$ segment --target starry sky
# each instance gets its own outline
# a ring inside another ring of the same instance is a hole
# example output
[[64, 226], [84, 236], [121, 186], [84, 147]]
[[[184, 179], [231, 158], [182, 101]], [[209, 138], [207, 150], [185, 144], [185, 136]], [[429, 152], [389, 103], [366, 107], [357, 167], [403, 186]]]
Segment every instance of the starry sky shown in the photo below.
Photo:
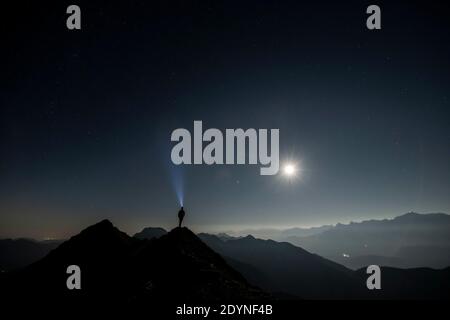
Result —
[[[214, 231], [251, 228], [308, 226], [397, 216], [406, 212], [450, 212], [450, 78], [450, 21], [444, 1], [376, 1], [382, 11], [382, 30], [369, 31], [366, 27], [368, 1], [123, 1], [119, 3], [96, 1], [76, 1], [81, 8], [82, 30], [69, 32], [66, 27], [66, 8], [73, 2], [45, 0], [21, 3], [20, 7], [4, 7], [5, 16], [2, 20], [0, 115], [0, 237], [63, 238], [78, 232], [81, 228], [105, 218], [131, 234], [147, 226], [174, 227], [179, 206], [175, 190], [183, 189], [187, 225], [196, 231]], [[175, 166], [170, 163], [171, 132], [178, 127], [193, 130], [193, 120], [202, 120], [205, 128], [280, 128], [280, 163], [290, 160], [298, 162], [301, 172], [295, 179], [259, 175], [259, 166]]]

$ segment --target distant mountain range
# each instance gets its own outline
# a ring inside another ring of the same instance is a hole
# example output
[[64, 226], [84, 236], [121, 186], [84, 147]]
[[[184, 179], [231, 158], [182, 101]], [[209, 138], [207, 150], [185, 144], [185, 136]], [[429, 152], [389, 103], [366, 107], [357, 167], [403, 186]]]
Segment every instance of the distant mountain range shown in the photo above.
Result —
[[38, 241], [31, 239], [4, 239], [0, 241], [0, 271], [8, 271], [24, 267], [40, 259], [50, 252], [50, 251], [58, 246], [63, 241]]
[[[308, 229], [302, 228], [292, 228], [284, 230], [272, 229], [258, 229], [236, 232], [231, 235], [223, 233], [215, 235], [223, 240], [241, 239], [248, 232], [252, 231], [255, 238], [270, 239], [282, 242], [288, 242], [336, 262], [354, 270], [373, 264], [402, 268], [429, 267], [439, 269], [450, 266], [450, 216], [442, 213], [427, 214], [408, 213], [393, 219], [371, 220], [357, 223], [330, 225]], [[25, 266], [43, 257], [63, 241], [45, 241], [41, 242], [29, 239], [5, 239], [0, 241], [0, 270], [8, 271]], [[145, 239], [157, 238], [167, 233], [163, 228], [148, 227], [135, 234], [134, 238]]]
[[450, 215], [440, 213], [420, 214], [411, 212], [392, 219], [376, 220], [371, 220], [360, 222], [352, 222], [348, 224], [326, 225], [320, 227], [306, 228], [272, 229], [250, 229], [238, 231], [230, 231], [227, 235], [217, 234], [222, 238], [234, 239], [249, 235], [263, 239], [270, 239], [282, 242], [288, 242], [318, 254], [355, 270], [373, 264], [402, 268], [427, 267], [441, 269], [450, 265]]
[[[217, 235], [205, 234], [196, 235], [186, 228], [176, 228], [169, 232], [161, 228], [147, 228], [131, 237], [117, 229], [109, 221], [105, 220], [84, 230], [79, 234], [62, 243], [41, 243], [30, 240], [1, 240], [0, 260], [6, 266], [13, 266], [20, 253], [10, 249], [34, 251], [18, 264], [44, 256], [27, 266], [21, 265], [21, 269], [0, 273], [0, 288], [2, 299], [12, 298], [38, 300], [76, 301], [80, 304], [121, 302], [132, 303], [140, 305], [166, 298], [179, 301], [203, 301], [297, 299], [433, 299], [450, 297], [450, 267], [435, 270], [427, 268], [402, 269], [382, 266], [382, 290], [369, 291], [366, 287], [367, 275], [364, 268], [354, 271], [340, 264], [287, 242], [258, 239], [252, 236], [234, 237], [224, 234]], [[387, 265], [398, 263], [397, 257], [372, 255], [373, 251], [361, 249], [360, 243], [366, 244], [365, 249], [375, 247], [388, 253], [412, 250], [415, 254], [422, 244], [435, 247], [444, 243], [449, 236], [446, 232], [448, 216], [407, 214], [391, 220], [373, 221], [335, 226], [317, 234], [294, 239], [310, 245], [324, 246], [323, 251], [344, 250], [339, 246], [346, 245], [345, 251], [361, 260], [357, 262], [364, 266], [371, 264]], [[83, 288], [80, 292], [66, 290], [66, 267], [72, 264], [80, 265], [83, 276]], [[448, 256], [448, 251], [442, 251], [442, 256]], [[395, 252], [395, 246], [402, 249]], [[392, 248], [387, 248], [389, 240]], [[8, 254], [14, 258], [8, 260]]]
[[423, 267], [444, 268], [450, 265], [450, 215], [440, 213], [428, 214], [409, 213], [392, 219], [363, 221], [359, 223], [339, 224], [322, 232], [308, 236], [290, 236], [282, 239], [295, 245], [300, 246], [309, 251], [314, 252], [351, 268], [356, 269], [372, 264], [384, 265], [405, 268]]
[[[383, 281], [383, 291], [368, 291], [365, 285], [367, 275], [364, 268], [354, 271], [334, 262], [295, 246], [290, 243], [270, 240], [257, 239], [252, 236], [234, 238], [224, 234], [214, 235], [202, 233], [198, 235], [206, 244], [225, 258], [229, 264], [237, 270], [251, 282], [268, 291], [282, 299], [425, 299], [449, 297], [450, 291], [450, 282], [448, 282], [450, 274], [450, 268], [445, 268], [441, 270], [434, 270], [427, 268], [405, 269], [382, 267]], [[371, 262], [369, 256], [366, 262]], [[377, 264], [373, 262], [364, 265]], [[397, 277], [403, 281], [397, 281]]]
[[[200, 238], [216, 251], [225, 257], [229, 263], [244, 275], [251, 282], [282, 297], [298, 297], [306, 299], [421, 299], [450, 298], [450, 268], [435, 270], [427, 268], [405, 269], [382, 267], [383, 290], [368, 291], [365, 284], [368, 276], [365, 268], [353, 271], [343, 266], [288, 243], [257, 239], [251, 236], [239, 239], [229, 240], [224, 240], [213, 235], [199, 234]], [[245, 265], [236, 264], [237, 261]]]
[[276, 240], [277, 241], [283, 241], [289, 237], [294, 236], [301, 237], [314, 235], [333, 228], [333, 225], [322, 225], [324, 226], [305, 228], [297, 228], [299, 227], [285, 229], [267, 228], [260, 228], [246, 229], [235, 231], [231, 230], [220, 234], [236, 238], [244, 236], [251, 235], [255, 237], [255, 238]]
[[254, 283], [271, 292], [279, 293], [282, 298], [288, 294], [294, 297], [308, 299], [343, 299], [363, 297], [366, 293], [365, 284], [350, 270], [343, 266], [314, 254], [288, 243], [282, 243], [271, 240], [262, 240], [249, 236], [239, 239], [225, 241], [213, 235], [202, 234], [198, 236], [209, 246], [224, 257], [228, 262], [245, 276], [250, 282]]
[[[157, 239], [145, 240], [130, 237], [116, 228], [109, 221], [105, 220], [86, 229], [62, 244], [40, 260], [21, 270], [2, 274], [0, 280], [2, 301], [39, 301], [43, 303], [47, 301], [85, 306], [94, 305], [114, 306], [114, 303], [144, 305], [154, 302], [167, 300], [183, 302], [196, 301], [210, 302], [232, 300], [262, 300], [270, 298], [269, 294], [249, 284], [243, 276], [229, 265], [221, 256], [212, 250], [187, 228], [177, 228]], [[66, 285], [66, 268], [71, 264], [79, 265], [82, 273], [82, 290], [67, 290]]]

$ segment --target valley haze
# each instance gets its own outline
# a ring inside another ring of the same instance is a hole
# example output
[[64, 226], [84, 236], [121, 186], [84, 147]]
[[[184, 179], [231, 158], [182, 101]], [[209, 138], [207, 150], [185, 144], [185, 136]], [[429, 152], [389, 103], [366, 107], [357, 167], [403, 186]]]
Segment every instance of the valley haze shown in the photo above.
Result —
[[[302, 228], [272, 229], [268, 228], [209, 233], [213, 236], [217, 237], [223, 241], [236, 240], [249, 236], [259, 239], [269, 239], [281, 242], [287, 242], [342, 264], [352, 269], [358, 269], [371, 264], [405, 268], [419, 267], [444, 268], [450, 265], [450, 215], [441, 213], [420, 214], [411, 212], [391, 219], [371, 220], [346, 224], [326, 225], [318, 227]], [[12, 240], [0, 240], [0, 266], [7, 270], [23, 266], [43, 256], [64, 240], [55, 239], [43, 241], [22, 239]], [[158, 238], [167, 233], [166, 229], [159, 227], [144, 227], [140, 232], [134, 233], [134, 237], [141, 239], [150, 238]], [[9, 261], [4, 250], [13, 250], [14, 245], [18, 249], [26, 247], [30, 250], [29, 256], [19, 257]], [[203, 231], [198, 235], [209, 235]]]

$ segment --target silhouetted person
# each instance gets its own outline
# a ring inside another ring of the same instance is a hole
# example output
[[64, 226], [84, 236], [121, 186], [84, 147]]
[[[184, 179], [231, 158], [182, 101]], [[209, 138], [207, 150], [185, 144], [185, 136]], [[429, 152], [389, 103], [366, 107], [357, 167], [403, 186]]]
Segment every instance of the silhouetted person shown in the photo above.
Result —
[[184, 218], [185, 214], [185, 212], [182, 206], [180, 210], [178, 213], [179, 222], [179, 226], [181, 229], [182, 222]]

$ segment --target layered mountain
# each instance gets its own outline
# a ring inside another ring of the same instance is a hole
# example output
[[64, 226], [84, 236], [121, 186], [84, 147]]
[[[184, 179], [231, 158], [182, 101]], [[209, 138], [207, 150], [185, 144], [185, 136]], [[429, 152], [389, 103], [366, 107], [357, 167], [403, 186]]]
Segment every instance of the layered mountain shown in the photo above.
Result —
[[[266, 299], [269, 295], [248, 283], [245, 278], [187, 228], [177, 228], [157, 239], [141, 240], [131, 237], [117, 229], [109, 221], [105, 220], [84, 230], [59, 246], [42, 259], [19, 271], [3, 274], [1, 278], [1, 294], [4, 301], [48, 301], [83, 305], [97, 305], [113, 306], [116, 302], [122, 304], [131, 303], [147, 305], [159, 300], [170, 299], [170, 301], [214, 301]], [[66, 284], [67, 276], [66, 270], [69, 265], [78, 265], [81, 270], [81, 290], [68, 290]]]
[[[272, 239], [281, 242], [288, 242], [341, 264], [354, 270], [373, 264], [402, 268], [429, 267], [440, 269], [450, 265], [450, 229], [449, 216], [445, 214], [423, 214], [409, 213], [393, 219], [377, 220], [370, 220], [359, 223], [341, 224], [308, 229], [294, 228], [283, 230], [269, 229], [269, 233], [265, 230], [253, 230], [255, 238], [267, 239], [267, 235], [273, 235]], [[0, 270], [7, 271], [24, 267], [42, 258], [51, 250], [63, 241], [38, 241], [30, 239], [5, 239], [0, 241]], [[158, 238], [168, 232], [162, 228], [156, 228], [148, 227], [133, 236], [139, 239], [147, 239]], [[215, 235], [224, 240], [231, 240], [241, 238], [222, 233]]]
[[8, 271], [24, 267], [42, 258], [59, 245], [63, 241], [38, 241], [31, 239], [2, 239], [0, 242], [0, 271]]
[[168, 233], [167, 232], [165, 229], [158, 227], [146, 227], [140, 232], [136, 233], [133, 237], [140, 239], [149, 239], [158, 238]]
[[[200, 234], [199, 237], [212, 248], [223, 256], [250, 281], [269, 291], [278, 293], [281, 297], [288, 296], [309, 299], [345, 299], [363, 297], [365, 292], [364, 285], [352, 270], [348, 269], [343, 266], [288, 243], [257, 239], [252, 236], [238, 239], [224, 240], [216, 236], [207, 234]], [[248, 267], [253, 266], [258, 272]]]
[[427, 268], [401, 269], [381, 266], [382, 290], [368, 290], [366, 286], [368, 275], [365, 268], [355, 271], [288, 243], [257, 239], [251, 236], [239, 239], [224, 240], [213, 235], [199, 234], [200, 238], [216, 251], [226, 258], [229, 263], [239, 271], [250, 281], [263, 288], [276, 294], [282, 298], [291, 298], [300, 297], [306, 299], [448, 299], [450, 295], [450, 268], [439, 270]]
[[375, 220], [364, 221], [359, 223], [339, 224], [323, 232], [308, 236], [290, 236], [284, 240], [347, 266], [356, 269], [372, 264], [377, 264], [405, 268], [421, 267], [444, 268], [450, 265], [450, 215], [440, 213], [428, 214], [408, 213], [393, 219]]
[[[113, 226], [107, 219], [84, 230], [48, 253], [45, 257], [20, 270], [0, 273], [0, 288], [1, 298], [6, 304], [10, 301], [32, 301], [43, 303], [50, 301], [65, 304], [89, 305], [114, 307], [132, 304], [143, 306], [154, 306], [164, 301], [181, 302], [223, 302], [233, 300], [316, 299], [437, 299], [450, 297], [450, 268], [435, 270], [427, 268], [403, 269], [384, 267], [383, 258], [375, 255], [361, 256], [367, 264], [378, 264], [382, 266], [382, 290], [370, 291], [366, 288], [367, 275], [365, 268], [355, 271], [290, 243], [258, 239], [252, 236], [236, 238], [225, 235], [194, 234], [188, 228], [177, 228], [165, 233], [158, 228], [147, 228], [132, 238]], [[81, 290], [68, 290], [66, 286], [68, 276], [66, 272], [68, 265], [78, 265], [81, 269]], [[416, 250], [421, 247], [410, 247], [405, 246], [403, 250]]]
[[[285, 229], [269, 228], [254, 228], [246, 229], [235, 231], [227, 231], [226, 236], [239, 237], [250, 235], [260, 239], [269, 239], [279, 241], [283, 241], [287, 238], [292, 236], [297, 237], [311, 236], [312, 235], [317, 234], [332, 228], [332, 225], [322, 225], [324, 226], [305, 228], [301, 228], [297, 227]], [[219, 236], [220, 234], [216, 234]]]

